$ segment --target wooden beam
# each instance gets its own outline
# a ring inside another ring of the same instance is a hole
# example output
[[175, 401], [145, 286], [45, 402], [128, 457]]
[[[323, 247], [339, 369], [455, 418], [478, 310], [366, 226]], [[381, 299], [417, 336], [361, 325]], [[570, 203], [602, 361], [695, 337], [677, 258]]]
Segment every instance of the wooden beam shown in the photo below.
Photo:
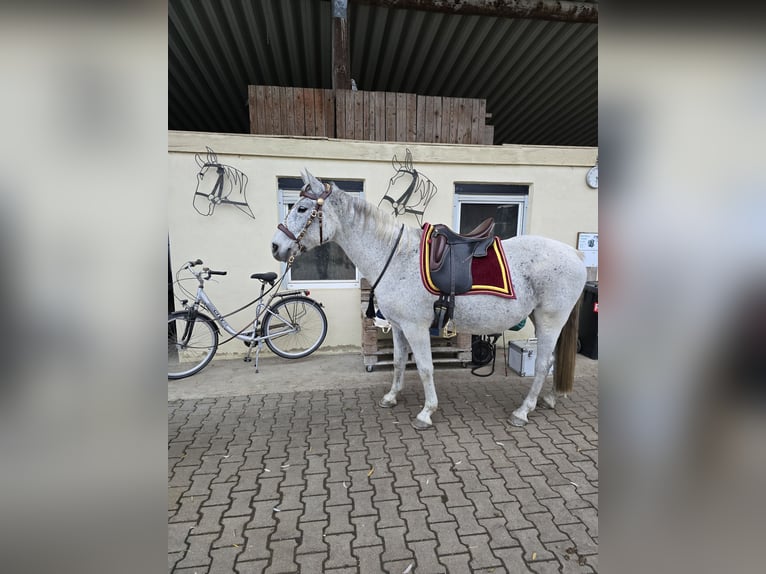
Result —
[[456, 14], [477, 15], [523, 19], [532, 19], [587, 23], [598, 23], [598, 3], [568, 0], [411, 0], [349, 0], [355, 3], [394, 8], [398, 8]]
[[332, 0], [332, 89], [351, 89], [350, 50], [349, 22], [348, 13], [348, 0]]

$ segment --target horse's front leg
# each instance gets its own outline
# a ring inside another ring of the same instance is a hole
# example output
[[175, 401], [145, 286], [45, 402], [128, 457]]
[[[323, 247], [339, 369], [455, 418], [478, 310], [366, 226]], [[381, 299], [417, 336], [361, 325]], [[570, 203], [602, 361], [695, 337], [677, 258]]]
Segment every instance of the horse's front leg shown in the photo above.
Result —
[[397, 398], [399, 393], [402, 389], [407, 359], [409, 352], [409, 345], [402, 331], [399, 327], [392, 325], [392, 331], [394, 347], [394, 351], [393, 355], [394, 361], [394, 376], [392, 385], [390, 391], [383, 396], [379, 403], [381, 407], [389, 408], [397, 405]]
[[407, 336], [418, 370], [423, 386], [425, 398], [424, 407], [413, 421], [412, 426], [418, 430], [423, 430], [432, 426], [431, 415], [437, 410], [438, 402], [433, 379], [433, 366], [431, 350], [431, 343], [428, 328], [420, 326], [407, 331]]

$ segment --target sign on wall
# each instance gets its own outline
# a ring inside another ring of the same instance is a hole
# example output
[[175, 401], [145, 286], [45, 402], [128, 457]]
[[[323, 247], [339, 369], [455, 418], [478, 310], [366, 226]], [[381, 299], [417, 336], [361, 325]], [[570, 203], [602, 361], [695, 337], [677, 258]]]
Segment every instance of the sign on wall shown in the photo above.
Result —
[[586, 267], [598, 267], [598, 233], [593, 233], [579, 232], [578, 234], [577, 249], [583, 252], [585, 256], [585, 260], [584, 260]]

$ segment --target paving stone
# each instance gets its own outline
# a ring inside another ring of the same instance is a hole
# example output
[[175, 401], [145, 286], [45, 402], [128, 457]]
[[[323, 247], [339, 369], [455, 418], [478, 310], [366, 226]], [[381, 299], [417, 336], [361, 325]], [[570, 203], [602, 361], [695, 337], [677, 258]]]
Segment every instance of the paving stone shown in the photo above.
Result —
[[297, 549], [297, 554], [312, 553], [319, 553], [326, 552], [328, 548], [325, 538], [325, 531], [329, 521], [320, 521], [318, 522], [299, 523], [299, 527], [302, 533], [299, 545]]
[[540, 541], [544, 543], [558, 541], [567, 539], [567, 535], [558, 528], [553, 522], [553, 516], [549, 513], [546, 512], [542, 513], [531, 513], [524, 516], [533, 523], [538, 530]]
[[358, 572], [363, 573], [367, 573], [380, 572], [382, 567], [380, 560], [380, 557], [383, 552], [383, 546], [359, 547], [352, 546], [352, 554], [358, 559]]
[[505, 570], [510, 573], [530, 572], [530, 568], [523, 558], [523, 550], [518, 547], [514, 548], [499, 548], [494, 550], [494, 554], [500, 561]]
[[384, 542], [376, 532], [378, 524], [377, 515], [373, 516], [361, 516], [350, 519], [355, 528], [355, 536], [351, 547], [355, 548], [369, 546], [379, 546]]
[[393, 528], [379, 528], [378, 533], [384, 540], [384, 552], [381, 557], [383, 564], [394, 561], [412, 559], [414, 554], [410, 551], [405, 544], [405, 538], [406, 528], [402, 527], [395, 527]]
[[201, 516], [200, 512], [200, 508], [207, 498], [200, 496], [190, 496], [188, 497], [183, 497], [179, 500], [180, 504], [178, 509], [169, 520], [169, 522], [198, 522]]
[[472, 503], [475, 508], [474, 514], [477, 519], [498, 517], [503, 515], [494, 505], [491, 501], [489, 492], [467, 492], [466, 497], [471, 500]]
[[537, 574], [558, 574], [561, 570], [561, 564], [557, 560], [553, 560], [543, 561], [535, 560], [528, 564], [529, 569]]
[[395, 488], [396, 493], [399, 495], [401, 502], [400, 501], [399, 512], [405, 512], [415, 510], [424, 510], [426, 509], [425, 505], [421, 502], [419, 494], [420, 490], [418, 486], [403, 488]]
[[454, 573], [470, 572], [469, 563], [471, 559], [471, 555], [467, 553], [462, 553], [460, 554], [455, 554], [444, 556], [440, 556], [439, 559], [449, 573], [456, 572]]
[[357, 561], [351, 554], [351, 542], [354, 536], [352, 532], [348, 534], [326, 534], [325, 540], [329, 546], [329, 556], [325, 563], [325, 568], [328, 569], [355, 566]]
[[576, 509], [572, 511], [572, 514], [576, 515], [587, 528], [587, 534], [593, 539], [598, 538], [598, 511], [594, 508], [584, 508], [582, 509]]
[[209, 569], [209, 574], [226, 574], [234, 571], [235, 562], [237, 557], [242, 551], [241, 547], [228, 546], [211, 550], [212, 562]]
[[553, 523], [557, 525], [574, 523], [580, 521], [580, 519], [567, 509], [563, 498], [553, 498], [541, 500], [540, 503], [549, 510], [553, 518]]
[[279, 513], [276, 514], [277, 524], [277, 530], [271, 535], [271, 540], [297, 539], [302, 535], [298, 528], [298, 520], [303, 511], [300, 510], [286, 511], [282, 508]]
[[244, 532], [245, 544], [244, 549], [238, 559], [238, 562], [255, 561], [268, 561], [271, 556], [271, 551], [268, 547], [269, 537], [274, 530], [270, 528], [257, 528], [255, 529], [246, 529]]
[[527, 482], [534, 490], [534, 494], [538, 501], [550, 498], [560, 498], [559, 493], [551, 489], [544, 476], [530, 476], [525, 478]]
[[193, 535], [189, 534], [186, 539], [188, 547], [183, 559], [176, 563], [176, 568], [183, 568], [199, 566], [208, 566], [211, 562], [211, 558], [209, 554], [212, 543], [219, 536], [215, 534]]
[[521, 504], [521, 511], [525, 514], [537, 512], [543, 512], [547, 509], [540, 504], [535, 495], [534, 489], [530, 488], [522, 488], [520, 489], [515, 489], [510, 491]]
[[421, 500], [425, 497], [440, 496], [444, 495], [444, 491], [437, 486], [437, 475], [433, 474], [422, 475], [418, 477], [419, 485], [419, 497]]
[[400, 498], [394, 492], [392, 487], [393, 483], [393, 478], [371, 478], [370, 483], [373, 488], [373, 502], [377, 502], [391, 500], [397, 500]]
[[[279, 500], [281, 497], [279, 491], [280, 484], [282, 480], [282, 477], [271, 477], [268, 473], [264, 473], [269, 476], [262, 476], [258, 482], [259, 489], [253, 498], [254, 501], [275, 500]], [[238, 493], [232, 492], [232, 498], [235, 499]]]
[[491, 501], [493, 505], [504, 502], [516, 501], [516, 499], [508, 490], [504, 479], [502, 477], [495, 479], [484, 479], [483, 482], [484, 486], [488, 489]]
[[518, 530], [511, 531], [511, 536], [518, 541], [524, 550], [524, 559], [528, 562], [532, 560], [534, 554], [538, 560], [551, 560], [553, 556], [546, 548], [540, 540], [539, 533], [534, 527], [530, 529]]
[[329, 491], [329, 485], [325, 485], [326, 474], [306, 474], [306, 487], [302, 494], [305, 496], [315, 496], [319, 495], [326, 496]]
[[461, 540], [467, 547], [471, 556], [470, 566], [473, 571], [483, 568], [487, 568], [496, 567], [501, 565], [500, 560], [497, 559], [491, 551], [488, 544], [489, 537], [486, 535], [472, 535], [470, 536], [461, 536]]
[[168, 553], [184, 553], [188, 547], [186, 539], [192, 528], [196, 526], [196, 522], [181, 522], [177, 523], [172, 523], [168, 525]]
[[354, 528], [350, 521], [350, 514], [352, 510], [352, 505], [344, 505], [342, 506], [327, 507], [326, 510], [330, 516], [329, 526], [325, 532], [328, 535], [333, 534], [352, 533], [354, 532]]
[[445, 504], [443, 496], [439, 496], [435, 497], [424, 497], [420, 499], [428, 508], [427, 520], [429, 524], [432, 524], [440, 522], [446, 522], [454, 520], [454, 517], [449, 513]]
[[378, 526], [380, 529], [401, 526], [405, 526], [404, 522], [401, 518], [399, 512], [399, 500], [375, 502], [374, 500], [373, 504], [378, 511], [379, 517], [379, 521]]
[[433, 574], [446, 573], [445, 567], [440, 563], [435, 550], [437, 543], [435, 540], [424, 540], [422, 541], [407, 543], [414, 553], [414, 566], [412, 571], [416, 573], [426, 573]]
[[[223, 515], [230, 507], [222, 505], [220, 506], [203, 506], [201, 510], [202, 516], [201, 520], [194, 527], [194, 534], [211, 534], [215, 532], [219, 532], [223, 529], [222, 518]], [[245, 516], [243, 518], [246, 522], [249, 518]]]
[[[231, 492], [231, 503], [226, 511], [223, 515], [229, 517], [234, 516], [248, 516], [252, 514], [252, 505], [255, 504], [257, 496], [257, 491], [243, 491], [239, 492]], [[273, 506], [277, 505], [278, 496], [275, 491], [272, 497], [268, 502]]]
[[586, 526], [582, 524], [571, 524], [567, 525], [563, 525], [559, 528], [568, 535], [570, 540], [573, 542], [579, 554], [584, 555], [594, 554], [598, 552], [598, 546], [588, 534]]
[[272, 553], [270, 566], [265, 570], [266, 574], [290, 574], [299, 572], [298, 565], [295, 561], [295, 549], [298, 543], [294, 540], [283, 540], [268, 543]]
[[436, 536], [429, 528], [426, 520], [428, 513], [426, 510], [421, 511], [402, 512], [401, 515], [407, 524], [407, 530], [405, 538], [407, 543], [415, 541], [434, 539]]
[[353, 500], [353, 509], [351, 513], [351, 517], [364, 516], [373, 516], [377, 517], [378, 511], [372, 506], [373, 491], [363, 491], [361, 492], [352, 492], [351, 497]]
[[411, 571], [414, 573], [414, 569], [415, 564], [413, 559], [407, 559], [405, 560], [391, 561], [383, 563], [383, 572], [387, 574], [400, 574], [405, 571], [408, 567], [412, 566], [413, 567]]
[[520, 545], [517, 541], [510, 536], [507, 522], [503, 516], [496, 518], [481, 519], [478, 521], [481, 527], [485, 529], [489, 537], [489, 545], [491, 549], [512, 547]]
[[325, 572], [324, 564], [328, 556], [326, 552], [325, 553], [305, 554], [300, 554], [295, 558], [299, 565], [299, 572], [314, 573]]
[[521, 510], [521, 505], [517, 502], [496, 503], [496, 507], [499, 509], [506, 521], [507, 526], [510, 531], [521, 530], [534, 527], [533, 523], [527, 520]]
[[442, 484], [438, 484], [445, 494], [445, 503], [448, 508], [463, 506], [469, 506], [472, 504], [470, 500], [466, 498], [460, 484], [459, 483], [455, 484], [450, 483], [446, 484]]
[[185, 551], [175, 552], [170, 552], [169, 550], [168, 557], [168, 572], [174, 572], [175, 570], [176, 563], [181, 560]]
[[252, 506], [253, 510], [251, 521], [247, 524], [247, 528], [253, 528], [276, 527], [276, 520], [275, 515], [278, 513], [273, 509], [277, 506], [277, 501], [255, 501]]
[[487, 531], [477, 522], [475, 515], [475, 510], [473, 506], [450, 507], [449, 511], [455, 518], [458, 524], [458, 534], [461, 538], [465, 536], [483, 534]]

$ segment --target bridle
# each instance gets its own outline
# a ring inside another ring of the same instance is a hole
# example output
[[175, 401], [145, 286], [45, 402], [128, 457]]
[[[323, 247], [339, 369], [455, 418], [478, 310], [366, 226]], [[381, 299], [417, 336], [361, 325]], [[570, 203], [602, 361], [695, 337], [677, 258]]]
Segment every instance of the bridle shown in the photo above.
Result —
[[[307, 184], [301, 189], [300, 197], [305, 197], [316, 201], [309, 218], [297, 237], [281, 222], [277, 227], [292, 240], [296, 242], [300, 252], [306, 250], [301, 242], [310, 227], [315, 219], [319, 218], [319, 223], [320, 245], [323, 244], [323, 214], [322, 209], [326, 199], [332, 192], [332, 188], [330, 184], [324, 182], [323, 192], [320, 194], [313, 193], [309, 184]], [[290, 263], [294, 260], [294, 256], [290, 256]]]

